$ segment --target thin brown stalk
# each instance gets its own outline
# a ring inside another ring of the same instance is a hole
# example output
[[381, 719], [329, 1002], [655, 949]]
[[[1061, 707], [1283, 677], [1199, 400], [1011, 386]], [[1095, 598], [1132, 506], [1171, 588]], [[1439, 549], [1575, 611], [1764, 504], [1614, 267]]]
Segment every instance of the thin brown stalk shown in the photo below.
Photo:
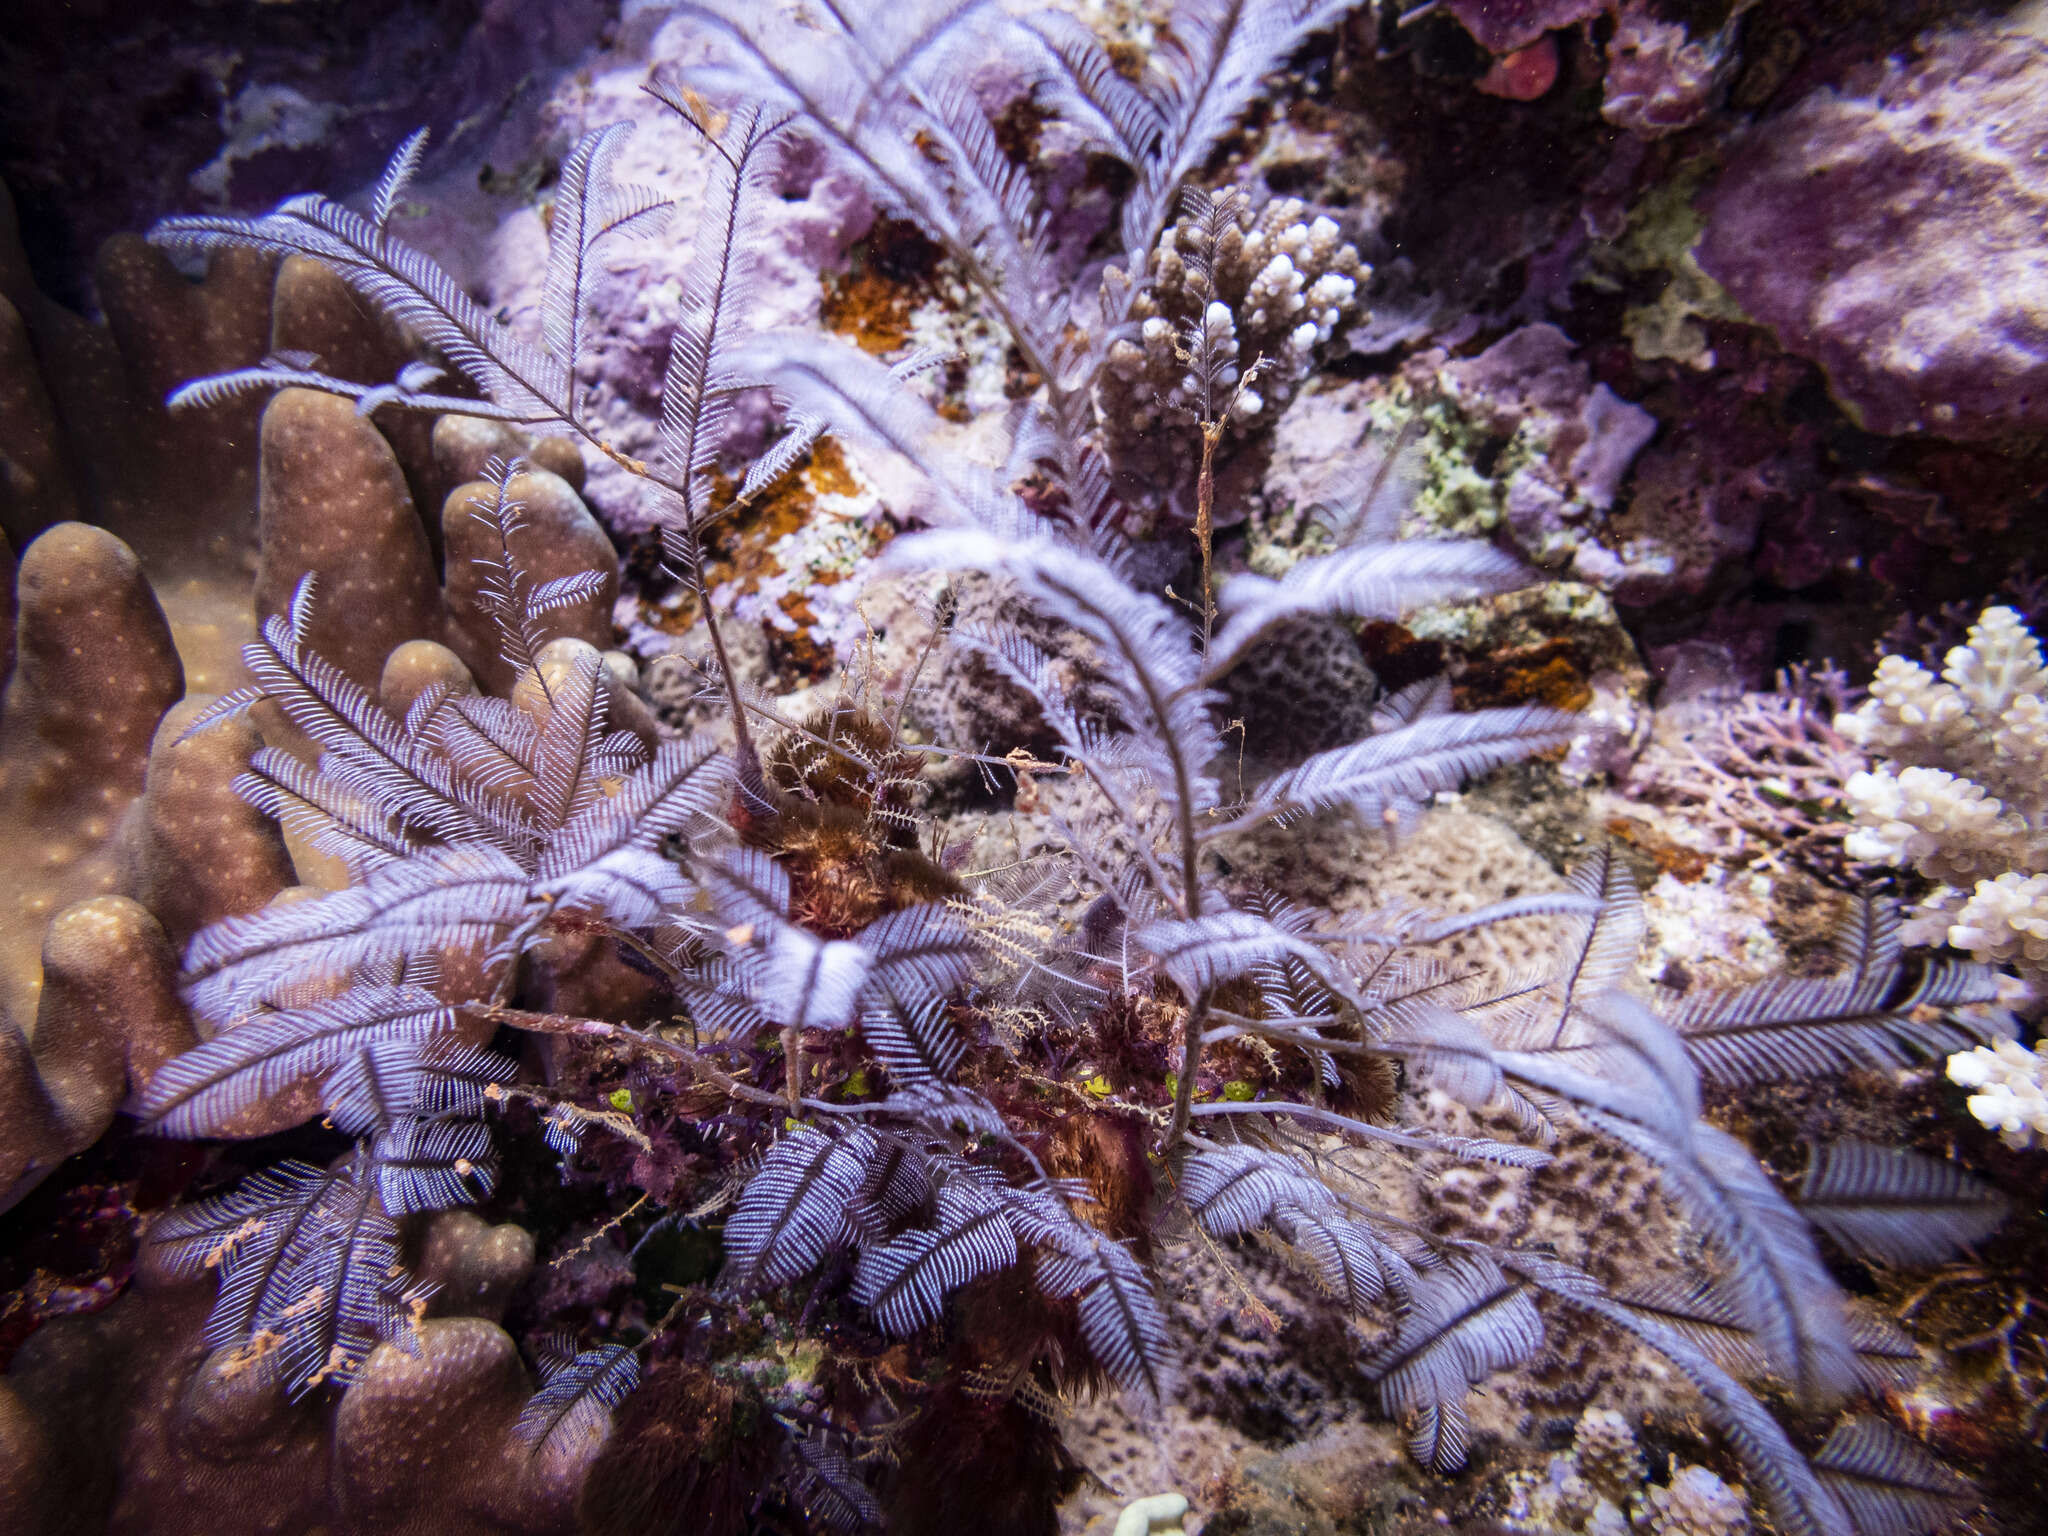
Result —
[[1209, 656], [1214, 613], [1212, 575], [1214, 477], [1213, 464], [1214, 452], [1224, 430], [1224, 422], [1220, 421], [1203, 421], [1200, 425], [1202, 445], [1198, 487], [1196, 530], [1201, 559], [1200, 587], [1201, 651], [1205, 667]]

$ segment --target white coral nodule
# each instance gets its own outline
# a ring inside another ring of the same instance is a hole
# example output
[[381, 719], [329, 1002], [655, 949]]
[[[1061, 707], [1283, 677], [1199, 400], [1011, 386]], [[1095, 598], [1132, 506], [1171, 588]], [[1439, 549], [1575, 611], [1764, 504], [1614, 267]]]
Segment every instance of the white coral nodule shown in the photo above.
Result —
[[2033, 1146], [2037, 1138], [2048, 1138], [2048, 1058], [2012, 1040], [2001, 1040], [1991, 1047], [1981, 1046], [1948, 1057], [1947, 1076], [1958, 1085], [1978, 1090], [1966, 1102], [1971, 1115], [1988, 1128], [1996, 1130], [2008, 1146], [2019, 1150]]

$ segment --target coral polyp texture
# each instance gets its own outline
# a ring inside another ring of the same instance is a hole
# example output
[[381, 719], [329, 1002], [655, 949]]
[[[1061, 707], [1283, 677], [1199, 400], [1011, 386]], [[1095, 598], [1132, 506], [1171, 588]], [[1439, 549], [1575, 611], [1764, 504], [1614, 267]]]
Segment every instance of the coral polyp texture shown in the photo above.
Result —
[[1651, 1485], [1635, 1431], [1624, 1415], [1612, 1409], [1589, 1409], [1578, 1419], [1570, 1453], [1553, 1456], [1544, 1472], [1511, 1474], [1506, 1528], [1526, 1536], [1560, 1536], [1564, 1533], [1618, 1536], [1633, 1529], [1654, 1536], [1746, 1536], [1752, 1529], [1749, 1503], [1742, 1487], [1729, 1485], [1704, 1466], [1677, 1466], [1665, 1483]]
[[[102, 260], [103, 331], [60, 311], [0, 261], [0, 508], [20, 551], [0, 755], [0, 822], [34, 865], [6, 918], [0, 1094], [0, 1505], [23, 1536], [470, 1533], [1388, 1530], [1671, 1536], [1911, 1536], [1961, 1522], [2016, 1533], [2013, 1464], [2044, 1403], [2023, 1292], [1996, 1338], [2004, 1374], [1967, 1397], [1955, 1359], [1908, 1330], [1963, 1275], [2001, 1296], [2039, 1240], [2022, 1156], [2048, 1128], [2039, 1064], [2014, 1021], [2048, 966], [2039, 785], [2048, 667], [2016, 611], [1990, 608], [1939, 676], [1888, 657], [1861, 703], [1844, 674], [1795, 666], [1772, 695], [1734, 641], [1767, 505], [1818, 521], [1887, 473], [1966, 483], [1974, 459], [1843, 448], [1865, 479], [1816, 468], [1848, 425], [1768, 443], [1767, 411], [1834, 409], [1712, 285], [1742, 212], [1775, 196], [1756, 138], [1724, 134], [1724, 93], [1772, 90], [1763, 22], [1607, 0], [1360, 7], [1334, 0], [1181, 0], [1148, 16], [922, 0], [815, 7], [696, 0], [630, 11], [539, 111], [440, 154], [420, 130], [364, 193], [170, 217]], [[1365, 131], [1364, 81], [1405, 111], [1600, 135], [1562, 223], [1523, 209], [1449, 258], [1415, 221], [1413, 128]], [[1834, 344], [1744, 298], [1876, 428], [1904, 430]], [[1927, 370], [1958, 439], [2032, 419], [1984, 414], [1949, 364]], [[1662, 213], [1646, 165], [1714, 190], [1699, 215]], [[1850, 88], [1801, 83], [1795, 123], [1844, 113]], [[1642, 311], [1664, 300], [1682, 345], [1640, 347]], [[1570, 312], [1575, 272], [1619, 295]], [[520, 203], [481, 236], [478, 198]], [[1851, 881], [1892, 863], [1908, 890]]]

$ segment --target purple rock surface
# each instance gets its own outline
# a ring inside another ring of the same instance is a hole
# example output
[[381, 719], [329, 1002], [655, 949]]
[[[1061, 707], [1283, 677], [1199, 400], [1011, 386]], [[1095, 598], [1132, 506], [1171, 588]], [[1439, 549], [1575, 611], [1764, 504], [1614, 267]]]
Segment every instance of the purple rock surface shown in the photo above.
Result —
[[[652, 453], [660, 419], [660, 392], [679, 296], [692, 279], [712, 161], [701, 135], [642, 88], [652, 73], [702, 57], [707, 42], [684, 22], [654, 19], [622, 31], [611, 50], [593, 55], [541, 105], [539, 136], [527, 144], [502, 134], [504, 152], [529, 158], [614, 122], [634, 129], [617, 154], [618, 180], [673, 191], [677, 201], [666, 225], [651, 235], [610, 239], [598, 252], [603, 274], [592, 290], [591, 334], [597, 339], [580, 361], [585, 413], [620, 452], [643, 457]], [[758, 222], [748, 245], [746, 325], [754, 330], [815, 326], [820, 318], [820, 270], [839, 267], [873, 222], [875, 211], [858, 179], [829, 162], [810, 141], [792, 135], [772, 167], [766, 194], [755, 197]], [[474, 191], [474, 176], [458, 174], [421, 190], [433, 213], [404, 223], [406, 237], [430, 252], [517, 329], [538, 337], [548, 246], [539, 203], [510, 207]], [[585, 497], [616, 536], [641, 533], [659, 523], [661, 511], [647, 483], [589, 452]], [[730, 422], [730, 438], [757, 440], [769, 421], [765, 397], [742, 401]]]
[[1551, 463], [1562, 468], [1566, 494], [1574, 492], [1594, 509], [1611, 507], [1634, 459], [1657, 432], [1657, 419], [1640, 406], [1619, 397], [1605, 383], [1592, 383], [1586, 363], [1574, 359], [1575, 343], [1556, 326], [1540, 323], [1519, 328], [1471, 360], [1451, 365], [1446, 371], [1459, 397], [1503, 422], [1524, 418], [1537, 420], [1549, 445]]
[[1821, 364], [1837, 399], [1867, 430], [1888, 435], [1922, 431], [1956, 439], [1979, 439], [2048, 428], [2048, 110], [2048, 45], [2026, 36], [1975, 33], [1926, 36], [1912, 58], [1893, 58], [1841, 87], [1815, 90], [1787, 112], [1756, 125], [1739, 140], [1731, 163], [1703, 202], [1705, 228], [1696, 259], [1751, 315], [1774, 329], [1782, 345]]
[[1445, 7], [1479, 43], [1495, 54], [1506, 54], [1530, 45], [1546, 33], [1596, 16], [1609, 8], [1612, 0], [1446, 0]]

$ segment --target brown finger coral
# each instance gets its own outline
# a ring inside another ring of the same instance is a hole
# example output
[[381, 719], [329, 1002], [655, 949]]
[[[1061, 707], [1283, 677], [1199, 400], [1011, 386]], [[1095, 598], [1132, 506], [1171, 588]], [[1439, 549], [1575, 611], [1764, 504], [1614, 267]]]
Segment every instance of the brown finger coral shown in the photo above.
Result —
[[[316, 1396], [293, 1401], [274, 1378], [200, 1337], [208, 1286], [174, 1285], [146, 1268], [133, 1293], [99, 1315], [47, 1326], [26, 1345], [0, 1386], [0, 1500], [16, 1536], [64, 1536], [116, 1527], [145, 1536], [190, 1536], [219, 1530], [328, 1530], [340, 1536], [425, 1532], [532, 1536], [573, 1530], [575, 1502], [605, 1440], [604, 1428], [537, 1441], [518, 1424], [534, 1388], [510, 1336], [484, 1316], [440, 1316], [419, 1322], [408, 1343], [379, 1346], [340, 1405]], [[439, 1273], [489, 1277], [467, 1300], [488, 1311], [531, 1267], [531, 1240], [518, 1228], [489, 1226], [467, 1215], [437, 1221], [427, 1241]]]
[[182, 671], [164, 616], [134, 554], [113, 534], [68, 522], [51, 529], [28, 548], [17, 579], [17, 661], [0, 722], [0, 822], [13, 830], [15, 876], [3, 939], [5, 1008], [20, 1023], [34, 1016], [41, 929], [51, 914], [69, 902], [121, 888], [122, 868], [108, 842], [144, 782], [147, 753], [159, 720], [184, 689]]

